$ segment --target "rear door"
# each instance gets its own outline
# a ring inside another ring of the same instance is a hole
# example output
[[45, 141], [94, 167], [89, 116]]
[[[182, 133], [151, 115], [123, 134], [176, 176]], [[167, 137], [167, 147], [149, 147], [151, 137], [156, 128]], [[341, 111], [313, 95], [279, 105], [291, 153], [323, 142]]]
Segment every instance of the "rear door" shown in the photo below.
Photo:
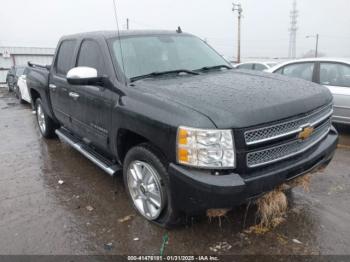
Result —
[[329, 62], [319, 62], [319, 76], [318, 83], [325, 86], [329, 88], [334, 98], [334, 121], [341, 122], [350, 123], [350, 66], [346, 64], [341, 63]]
[[[117, 99], [115, 93], [101, 86], [87, 85], [74, 85], [73, 90], [76, 98], [72, 99], [72, 121], [74, 132], [84, 139], [85, 142], [103, 151], [108, 153], [108, 147], [109, 132], [111, 129], [111, 118], [113, 103]], [[86, 39], [81, 43], [76, 66], [83, 66], [95, 68], [100, 76], [104, 75], [108, 75], [106, 68], [106, 64], [104, 60], [105, 55], [98, 41], [93, 39]]]
[[49, 87], [50, 91], [50, 97], [54, 113], [59, 122], [67, 128], [71, 130], [71, 107], [72, 101], [69, 97], [69, 93], [71, 88], [66, 79], [66, 75], [69, 70], [74, 67], [75, 61], [78, 42], [77, 40], [63, 40], [60, 44], [57, 56], [55, 60], [53, 71], [50, 75]]

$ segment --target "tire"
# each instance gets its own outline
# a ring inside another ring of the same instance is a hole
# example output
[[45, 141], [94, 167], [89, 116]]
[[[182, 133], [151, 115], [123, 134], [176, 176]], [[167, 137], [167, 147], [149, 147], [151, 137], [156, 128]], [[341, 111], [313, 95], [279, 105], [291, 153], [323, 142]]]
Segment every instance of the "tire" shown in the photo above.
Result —
[[[126, 190], [135, 210], [144, 218], [162, 227], [169, 228], [176, 226], [182, 222], [182, 217], [173, 208], [171, 202], [168, 173], [166, 167], [166, 162], [159, 151], [155, 149], [152, 145], [145, 143], [134, 147], [128, 151], [124, 161], [123, 172], [123, 177]], [[136, 169], [135, 165], [153, 178], [148, 179], [149, 184], [145, 182], [147, 175], [143, 176], [144, 180], [140, 179], [136, 182], [134, 174]], [[145, 202], [149, 212], [146, 215], [144, 211]], [[160, 199], [155, 197], [156, 195], [160, 196]]]
[[41, 133], [43, 137], [48, 138], [54, 138], [55, 136], [55, 124], [53, 120], [46, 114], [43, 108], [42, 103], [40, 98], [38, 98], [37, 100], [36, 98], [35, 104], [36, 114], [38, 126]]

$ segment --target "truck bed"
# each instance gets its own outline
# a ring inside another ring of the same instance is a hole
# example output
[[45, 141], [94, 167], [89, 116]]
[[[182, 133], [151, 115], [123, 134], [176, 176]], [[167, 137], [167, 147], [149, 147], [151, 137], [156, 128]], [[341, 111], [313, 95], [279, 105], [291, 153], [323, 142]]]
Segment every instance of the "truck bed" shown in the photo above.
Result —
[[52, 111], [50, 99], [49, 84], [50, 72], [48, 68], [51, 66], [44, 66], [28, 63], [29, 67], [29, 71], [27, 75], [27, 84], [28, 88], [32, 101], [33, 108], [35, 104], [35, 100], [39, 97], [41, 98], [43, 106], [45, 111], [50, 117], [54, 119], [53, 111]]

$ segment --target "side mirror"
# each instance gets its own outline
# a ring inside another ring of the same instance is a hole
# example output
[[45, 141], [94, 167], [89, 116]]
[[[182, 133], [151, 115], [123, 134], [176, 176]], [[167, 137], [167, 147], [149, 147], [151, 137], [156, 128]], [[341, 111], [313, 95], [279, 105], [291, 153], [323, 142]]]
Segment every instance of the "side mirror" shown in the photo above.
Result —
[[95, 68], [87, 67], [76, 67], [69, 70], [66, 76], [68, 83], [74, 85], [102, 85], [103, 83], [103, 77], [99, 77], [98, 74], [97, 70]]

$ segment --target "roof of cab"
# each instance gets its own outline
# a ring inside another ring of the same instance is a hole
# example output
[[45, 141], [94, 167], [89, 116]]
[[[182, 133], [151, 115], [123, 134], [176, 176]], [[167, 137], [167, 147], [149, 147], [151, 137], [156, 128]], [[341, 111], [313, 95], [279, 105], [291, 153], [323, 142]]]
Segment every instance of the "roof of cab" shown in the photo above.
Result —
[[173, 31], [167, 30], [120, 30], [118, 35], [118, 31], [100, 31], [86, 32], [75, 34], [63, 36], [61, 39], [76, 38], [97, 37], [112, 38], [120, 36], [122, 37], [127, 36], [137, 36], [158, 35], [179, 35], [177, 34], [186, 35], [190, 35], [190, 34], [182, 32], [183, 33], [177, 33], [174, 29]]

